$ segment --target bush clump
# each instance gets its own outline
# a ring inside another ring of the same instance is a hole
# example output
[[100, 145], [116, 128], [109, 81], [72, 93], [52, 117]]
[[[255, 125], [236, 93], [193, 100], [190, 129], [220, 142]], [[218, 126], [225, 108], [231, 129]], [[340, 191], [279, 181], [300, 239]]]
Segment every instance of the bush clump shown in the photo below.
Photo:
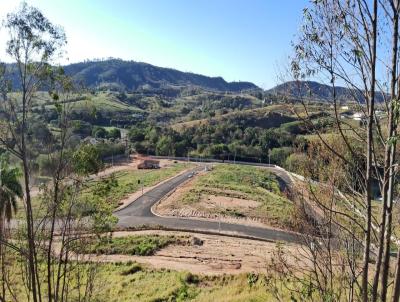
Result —
[[104, 254], [108, 255], [115, 254], [131, 255], [146, 256], [154, 255], [155, 252], [171, 244], [179, 243], [180, 239], [176, 237], [172, 236], [144, 235], [144, 236], [139, 235], [135, 236], [130, 236], [118, 238], [104, 238], [95, 241], [82, 247], [82, 253], [99, 254]]
[[134, 263], [131, 267], [126, 270], [122, 271], [121, 274], [121, 275], [125, 276], [134, 274], [138, 272], [143, 271], [143, 267], [139, 264], [138, 263]]

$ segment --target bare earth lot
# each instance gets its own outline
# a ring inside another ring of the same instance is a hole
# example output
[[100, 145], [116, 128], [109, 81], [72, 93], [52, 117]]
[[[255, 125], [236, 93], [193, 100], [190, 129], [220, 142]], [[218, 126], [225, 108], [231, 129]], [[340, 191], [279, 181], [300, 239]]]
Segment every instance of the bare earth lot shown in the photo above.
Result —
[[235, 217], [220, 215], [213, 210], [223, 210], [234, 209], [238, 211], [244, 211], [255, 208], [259, 206], [259, 202], [256, 201], [224, 196], [216, 195], [201, 196], [201, 201], [195, 205], [182, 205], [179, 201], [193, 188], [193, 179], [178, 188], [164, 199], [162, 200], [153, 207], [153, 212], [157, 215], [164, 216], [191, 217], [201, 219], [205, 219], [218, 220], [222, 222], [226, 222], [243, 224], [251, 226], [263, 227], [267, 226], [258, 219], [247, 217]]
[[[232, 274], [237, 274], [247, 272], [263, 273], [267, 272], [267, 266], [277, 248], [276, 243], [237, 238], [223, 236], [171, 231], [150, 230], [142, 231], [118, 232], [114, 233], [114, 237], [120, 237], [134, 235], [147, 235], [154, 234], [161, 235], [190, 236], [193, 243], [188, 245], [170, 245], [151, 256], [111, 255], [104, 255], [94, 256], [93, 260], [105, 262], [122, 262], [135, 261], [158, 269], [162, 268], [180, 271], [190, 271], [191, 273], [209, 275]], [[285, 244], [282, 249], [291, 254], [295, 254], [298, 246], [290, 244]]]

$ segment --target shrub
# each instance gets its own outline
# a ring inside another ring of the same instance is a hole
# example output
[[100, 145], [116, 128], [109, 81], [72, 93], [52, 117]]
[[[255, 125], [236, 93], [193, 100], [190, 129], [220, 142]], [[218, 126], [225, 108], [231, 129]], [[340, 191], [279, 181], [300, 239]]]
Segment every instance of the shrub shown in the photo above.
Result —
[[143, 271], [143, 269], [141, 265], [137, 263], [134, 263], [130, 268], [121, 272], [121, 275], [125, 276], [134, 274], [138, 272]]
[[113, 129], [109, 130], [107, 137], [113, 139], [120, 139], [121, 137], [121, 131], [117, 128], [111, 128]]
[[283, 147], [279, 148], [275, 148], [271, 150], [270, 155], [271, 163], [273, 163], [281, 166], [284, 165], [285, 162], [287, 157], [293, 152], [291, 147]]
[[108, 157], [124, 154], [125, 152], [126, 147], [124, 144], [104, 143], [98, 143], [100, 144], [96, 144], [95, 147], [101, 159], [104, 159]]
[[92, 132], [92, 136], [94, 136], [96, 138], [106, 138], [108, 133], [107, 132], [105, 128], [96, 126], [96, 127], [93, 128]]
[[184, 282], [190, 284], [195, 284], [199, 283], [199, 277], [197, 275], [193, 275], [193, 274], [189, 272], [189, 273], [186, 274], [183, 279]]
[[286, 123], [281, 125], [280, 127], [282, 130], [295, 135], [302, 134], [304, 134], [306, 129], [305, 128], [302, 121], [294, 121], [292, 122]]
[[307, 164], [309, 159], [308, 159], [306, 155], [302, 153], [294, 153], [289, 155], [289, 157], [287, 157], [285, 161], [284, 166], [287, 170], [300, 174], [304, 174], [305, 165]]
[[75, 120], [73, 121], [72, 122], [72, 133], [80, 135], [82, 137], [86, 137], [91, 135], [92, 131], [92, 126], [90, 123], [80, 120]]

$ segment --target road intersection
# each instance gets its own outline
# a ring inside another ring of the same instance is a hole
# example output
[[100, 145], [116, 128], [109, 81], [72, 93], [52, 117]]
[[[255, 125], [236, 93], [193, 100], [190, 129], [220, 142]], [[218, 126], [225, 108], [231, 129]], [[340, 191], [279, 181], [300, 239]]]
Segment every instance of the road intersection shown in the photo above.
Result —
[[[265, 227], [259, 227], [215, 221], [176, 217], [161, 217], [154, 214], [151, 209], [160, 200], [169, 193], [184, 183], [195, 173], [204, 169], [204, 165], [198, 165], [197, 167], [168, 180], [162, 183], [131, 202], [125, 207], [114, 212], [119, 220], [117, 226], [122, 229], [138, 227], [145, 225], [151, 227], [161, 227], [169, 229], [201, 232], [230, 235], [274, 241], [283, 241], [287, 242], [298, 243], [301, 239], [299, 235], [292, 232]], [[283, 170], [272, 166], [266, 168], [275, 174], [289, 186], [292, 178]]]

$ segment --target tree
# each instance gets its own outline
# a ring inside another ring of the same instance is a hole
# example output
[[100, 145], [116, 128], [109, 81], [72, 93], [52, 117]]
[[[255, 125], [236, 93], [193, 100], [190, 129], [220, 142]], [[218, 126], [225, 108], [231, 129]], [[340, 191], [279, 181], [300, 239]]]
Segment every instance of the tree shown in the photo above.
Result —
[[9, 168], [6, 161], [3, 155], [0, 160], [0, 251], [1, 273], [2, 300], [5, 300], [6, 294], [6, 284], [7, 282], [5, 276], [6, 266], [4, 253], [5, 249], [3, 244], [5, 240], [5, 222], [8, 221], [9, 222], [13, 216], [13, 213], [16, 213], [17, 209], [17, 198], [22, 199], [23, 197], [23, 189], [20, 182], [21, 171], [17, 168]]
[[169, 136], [162, 136], [158, 141], [156, 145], [156, 155], [162, 155], [167, 156], [174, 155], [175, 150], [174, 145], [174, 143], [171, 137]]
[[308, 159], [306, 155], [302, 153], [291, 153], [286, 159], [284, 163], [284, 167], [288, 170], [295, 173], [304, 175], [305, 166], [308, 164]]
[[33, 302], [41, 301], [41, 294], [39, 288], [39, 282], [37, 270], [37, 251], [33, 223], [32, 202], [30, 188], [30, 174], [31, 160], [28, 148], [27, 136], [29, 127], [29, 115], [33, 97], [37, 89], [43, 86], [49, 78], [51, 71], [50, 62], [55, 58], [66, 41], [64, 33], [59, 27], [55, 26], [37, 9], [23, 3], [17, 12], [8, 14], [4, 24], [9, 36], [6, 49], [7, 53], [14, 61], [15, 73], [20, 84], [21, 93], [18, 100], [8, 97], [7, 92], [11, 86], [3, 84], [2, 91], [2, 109], [9, 114], [7, 120], [9, 133], [0, 139], [12, 154], [21, 160], [24, 182], [24, 199], [26, 210], [26, 215], [28, 246], [28, 259], [30, 286]]
[[[68, 301], [78, 296], [80, 301], [90, 301], [93, 290], [94, 264], [80, 265], [81, 256], [72, 250], [72, 245], [83, 240], [82, 234], [99, 228], [89, 222], [103, 223], [101, 229], [112, 227], [115, 222], [110, 205], [94, 209], [88, 217], [82, 217], [80, 210], [85, 204], [79, 197], [88, 179], [88, 174], [97, 172], [101, 166], [97, 148], [90, 145], [79, 146], [73, 131], [79, 122], [72, 119], [71, 101], [80, 92], [75, 89], [72, 79], [65, 75], [62, 68], [56, 67], [53, 59], [58, 57], [59, 51], [65, 42], [64, 34], [58, 27], [54, 26], [35, 8], [29, 6], [24, 3], [16, 13], [9, 14], [4, 24], [9, 31], [10, 38], [7, 49], [9, 54], [16, 62], [11, 65], [0, 65], [0, 109], [2, 116], [0, 123], [0, 145], [11, 154], [12, 162], [21, 165], [23, 197], [26, 225], [22, 224], [21, 231], [8, 234], [0, 243], [2, 293], [0, 301], [18, 300], [41, 301]], [[55, 107], [51, 118], [56, 120], [57, 130], [53, 136], [46, 130], [33, 128], [43, 126], [40, 118], [36, 119], [31, 105], [38, 96], [37, 89], [47, 89]], [[41, 210], [39, 214], [32, 206], [31, 180], [39, 158], [45, 165], [50, 180], [41, 186], [36, 199]], [[13, 88], [21, 92], [9, 94], [13, 80], [18, 86]], [[85, 278], [76, 280], [76, 275], [82, 276], [83, 273]], [[9, 278], [10, 274], [19, 279], [16, 281]], [[92, 130], [89, 123], [85, 130]], [[21, 266], [17, 263], [27, 263]], [[11, 207], [4, 207], [5, 211]]]
[[117, 128], [114, 128], [110, 129], [107, 136], [109, 137], [107, 138], [116, 139], [120, 139], [121, 137], [121, 131]]
[[130, 129], [128, 133], [128, 137], [130, 141], [135, 143], [136, 142], [140, 142], [144, 140], [145, 138], [146, 133], [145, 133], [144, 129], [136, 127], [134, 127]]
[[[17, 210], [17, 198], [23, 198], [23, 190], [20, 181], [21, 173], [18, 168], [9, 168], [3, 157], [0, 162], [0, 221], [2, 227], [5, 220], [10, 221], [14, 214]], [[3, 229], [1, 226], [0, 231], [2, 235]]]
[[[74, 120], [72, 124], [72, 131], [73, 133], [81, 136], [82, 137], [86, 137], [91, 135], [92, 133], [92, 126], [90, 123], [80, 120]], [[95, 134], [94, 132], [93, 135]]]
[[84, 175], [88, 175], [93, 174], [99, 172], [102, 165], [100, 158], [99, 153], [97, 149], [94, 145], [87, 144], [82, 146], [77, 150], [73, 154], [72, 158], [74, 170], [77, 174]]
[[[357, 265], [360, 260], [349, 256], [350, 270], [349, 291], [353, 300], [358, 298], [356, 294], [361, 294], [360, 301], [388, 300], [390, 250], [393, 228], [392, 215], [395, 181], [395, 167], [399, 96], [398, 47], [399, 33], [398, 28], [399, 2], [394, 0], [376, 1], [348, 0], [313, 1], [311, 6], [304, 10], [304, 23], [299, 41], [295, 46], [296, 57], [292, 62], [292, 71], [297, 81], [309, 78], [327, 80], [331, 90], [332, 112], [336, 140], [342, 147], [337, 149], [334, 144], [320, 134], [318, 127], [311, 122], [307, 109], [307, 103], [302, 101], [308, 117], [303, 119], [306, 126], [316, 133], [321, 143], [336, 159], [335, 165], [340, 165], [345, 172], [337, 181], [342, 184], [346, 183], [346, 192], [352, 197], [348, 203], [353, 212], [360, 213], [356, 220], [338, 208], [343, 200], [333, 196], [337, 203], [334, 208], [327, 208], [333, 220], [328, 220], [338, 226], [335, 231], [353, 236], [343, 224], [344, 220], [353, 225], [361, 219], [363, 223], [360, 231], [362, 238], [358, 237], [363, 249], [362, 266], [359, 271]], [[340, 118], [338, 91], [338, 84], [348, 87], [347, 101], [353, 102], [358, 111], [362, 112], [364, 122], [356, 128]], [[372, 210], [372, 187], [374, 181], [378, 181], [383, 199], [380, 220], [376, 226]], [[395, 279], [395, 289], [392, 297], [393, 301], [398, 301], [400, 290], [400, 260]], [[380, 119], [375, 111], [377, 107], [386, 111], [388, 119]], [[376, 257], [375, 269], [371, 270], [371, 258]], [[353, 291], [353, 286], [358, 287], [359, 291]], [[377, 103], [378, 97], [382, 100], [382, 104]], [[358, 284], [358, 274], [362, 276]], [[326, 174], [327, 179], [332, 176]]]
[[9, 168], [6, 161], [4, 155], [0, 159], [0, 251], [1, 273], [1, 283], [2, 293], [1, 297], [5, 302], [6, 295], [7, 281], [5, 276], [6, 274], [6, 270], [5, 249], [4, 245], [6, 237], [4, 232], [6, 231], [5, 226], [6, 221], [10, 222], [13, 215], [17, 210], [17, 198], [23, 198], [23, 190], [20, 181], [21, 173], [18, 168]]
[[293, 151], [293, 149], [289, 147], [282, 147], [280, 148], [275, 148], [271, 149], [269, 154], [271, 162], [272, 163], [281, 166], [283, 166], [285, 162], [288, 157]]
[[101, 127], [94, 127], [92, 131], [92, 135], [96, 138], [106, 138], [108, 133], [107, 132], [105, 128]]

